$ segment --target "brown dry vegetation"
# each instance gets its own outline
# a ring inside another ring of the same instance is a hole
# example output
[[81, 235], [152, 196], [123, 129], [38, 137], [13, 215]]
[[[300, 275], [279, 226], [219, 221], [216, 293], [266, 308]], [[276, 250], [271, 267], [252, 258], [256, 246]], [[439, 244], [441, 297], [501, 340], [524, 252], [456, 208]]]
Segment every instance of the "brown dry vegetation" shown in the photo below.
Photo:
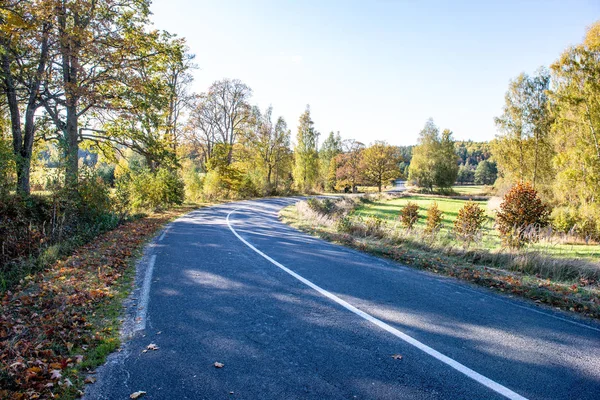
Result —
[[[595, 318], [600, 318], [600, 267], [597, 263], [582, 259], [554, 257], [539, 251], [523, 250], [492, 250], [465, 248], [457, 245], [454, 241], [432, 236], [420, 231], [406, 231], [395, 226], [378, 222], [376, 217], [356, 218], [348, 217], [352, 210], [362, 202], [369, 202], [368, 197], [361, 200], [354, 198], [340, 201], [342, 211], [334, 211], [325, 215], [315, 206], [309, 207], [304, 201], [283, 210], [281, 214], [284, 221], [310, 234], [380, 256], [387, 257], [407, 265], [462, 279], [503, 292], [528, 298], [555, 307], [580, 313]], [[335, 210], [335, 204], [329, 208]]]

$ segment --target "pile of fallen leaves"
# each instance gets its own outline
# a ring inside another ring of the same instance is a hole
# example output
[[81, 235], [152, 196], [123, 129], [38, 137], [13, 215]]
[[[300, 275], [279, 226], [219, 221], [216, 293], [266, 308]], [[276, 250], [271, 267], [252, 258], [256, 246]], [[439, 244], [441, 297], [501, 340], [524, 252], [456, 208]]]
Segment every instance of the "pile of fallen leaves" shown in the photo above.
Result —
[[1, 298], [0, 323], [0, 398], [22, 399], [53, 398], [65, 393], [78, 393], [77, 385], [80, 381], [78, 373], [80, 365], [85, 363], [86, 355], [107, 338], [115, 335], [95, 317], [118, 293], [120, 282], [122, 287], [123, 278], [133, 267], [131, 261], [132, 255], [167, 222], [175, 216], [186, 211], [181, 210], [157, 214], [124, 224], [114, 230], [101, 235], [90, 243], [80, 248], [69, 258], [57, 262], [45, 271], [28, 277]]

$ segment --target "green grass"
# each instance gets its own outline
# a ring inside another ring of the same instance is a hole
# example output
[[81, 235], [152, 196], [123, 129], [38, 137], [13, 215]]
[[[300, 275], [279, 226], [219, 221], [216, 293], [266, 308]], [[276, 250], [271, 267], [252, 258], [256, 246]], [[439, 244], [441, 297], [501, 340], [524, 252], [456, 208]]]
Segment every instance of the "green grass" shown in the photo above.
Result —
[[[413, 195], [386, 201], [378, 201], [361, 205], [352, 216], [369, 217], [378, 217], [384, 219], [388, 224], [397, 223], [400, 210], [410, 201], [418, 205], [420, 217], [416, 228], [424, 228], [428, 208], [436, 201], [443, 214], [443, 225], [440, 233], [445, 234], [450, 233], [459, 210], [467, 201], [440, 196], [427, 196]], [[538, 250], [559, 257], [582, 258], [600, 258], [600, 245], [545, 243], [532, 244], [529, 249]], [[493, 250], [501, 247], [501, 240], [497, 230], [493, 229], [495, 213], [487, 208], [487, 201], [475, 201], [486, 210], [487, 221], [484, 225], [485, 234], [482, 242], [477, 244], [480, 249]]]
[[489, 187], [482, 185], [458, 185], [451, 188], [460, 195], [474, 195], [472, 196], [481, 195], [487, 195], [489, 191]]
[[[445, 197], [437, 197], [415, 195], [394, 199], [390, 201], [382, 201], [363, 205], [355, 211], [354, 215], [364, 217], [378, 217], [390, 221], [397, 221], [400, 210], [409, 202], [416, 203], [419, 207], [419, 212], [420, 218], [416, 226], [424, 227], [426, 214], [429, 207], [436, 201], [439, 208], [443, 213], [443, 220], [444, 228], [451, 227], [456, 219], [459, 211], [466, 201], [465, 200], [453, 199]], [[476, 201], [482, 208], [486, 209], [489, 224], [493, 223], [493, 213], [486, 208], [487, 201]]]

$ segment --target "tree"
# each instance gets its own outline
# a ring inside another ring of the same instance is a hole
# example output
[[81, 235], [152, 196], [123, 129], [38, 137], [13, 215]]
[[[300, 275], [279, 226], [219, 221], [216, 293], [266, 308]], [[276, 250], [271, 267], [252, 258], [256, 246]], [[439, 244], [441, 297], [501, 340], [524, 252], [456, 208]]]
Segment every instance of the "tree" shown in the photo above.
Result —
[[189, 138], [200, 147], [203, 154], [204, 163], [209, 162], [216, 144], [226, 145], [228, 149], [227, 161], [230, 165], [233, 160], [233, 149], [239, 135], [243, 133], [252, 115], [252, 110], [248, 102], [252, 94], [252, 90], [240, 80], [225, 79], [213, 83], [207, 92], [198, 96], [192, 110], [188, 124]]
[[145, 36], [145, 27], [149, 25], [149, 0], [88, 0], [72, 1], [62, 0], [51, 2], [55, 6], [48, 9], [51, 26], [52, 59], [51, 63], [52, 67], [50, 83], [43, 88], [41, 98], [42, 105], [56, 127], [65, 156], [65, 172], [66, 184], [76, 188], [78, 179], [78, 158], [79, 142], [83, 140], [81, 124], [85, 125], [91, 112], [109, 109], [119, 100], [119, 96], [127, 86], [128, 71], [132, 66], [144, 60], [136, 54]]
[[474, 174], [474, 180], [475, 184], [482, 185], [492, 185], [496, 181], [497, 175], [497, 169], [495, 163], [491, 162], [486, 159], [478, 164]]
[[343, 146], [344, 152], [335, 158], [335, 162], [337, 166], [336, 177], [338, 188], [344, 187], [344, 189], [349, 188], [353, 193], [357, 193], [357, 186], [362, 178], [361, 162], [362, 156], [361, 154], [365, 147], [363, 143], [362, 143], [352, 139], [343, 141]]
[[538, 229], [547, 225], [550, 210], [547, 204], [543, 203], [534, 187], [529, 183], [518, 183], [508, 191], [504, 197], [497, 214], [496, 221], [498, 229], [505, 244], [511, 247], [520, 247], [526, 243], [532, 241], [537, 241], [538, 237], [537, 232]]
[[[35, 133], [35, 118], [36, 112], [40, 106], [39, 99], [39, 93], [42, 86], [47, 81], [47, 70], [49, 62], [49, 37], [51, 26], [51, 22], [48, 17], [48, 2], [38, 1], [9, 1], [5, 6], [0, 14], [0, 64], [0, 78], [2, 82], [2, 91], [6, 99], [10, 115], [13, 147], [13, 153], [15, 157], [17, 174], [17, 191], [26, 195], [30, 194], [30, 173]], [[23, 125], [21, 119], [21, 109], [25, 109]]]
[[556, 156], [554, 160], [556, 167], [556, 180], [554, 184], [554, 195], [559, 202], [577, 207], [580, 213], [590, 215], [600, 227], [600, 208], [599, 204], [600, 192], [600, 22], [596, 22], [589, 28], [583, 43], [566, 50], [552, 66], [553, 82], [553, 90], [550, 94], [552, 99], [552, 109], [555, 120], [552, 130], [555, 140]]
[[452, 138], [452, 132], [447, 129], [440, 135], [439, 130], [431, 118], [429, 119], [420, 133], [418, 144], [413, 150], [412, 159], [409, 170], [409, 178], [419, 186], [432, 191], [434, 186], [441, 188], [448, 188], [452, 186], [456, 180], [458, 173], [458, 156], [456, 155], [454, 142]]
[[465, 165], [461, 165], [458, 170], [458, 172], [456, 180], [457, 183], [462, 184], [473, 183], [474, 181], [474, 175], [475, 171], [469, 166]]
[[[332, 130], [323, 142], [320, 149], [319, 154], [320, 176], [323, 181], [323, 187], [327, 190], [335, 190], [335, 168], [331, 168], [331, 164], [335, 157], [343, 151], [342, 145], [342, 141], [339, 131], [336, 135]], [[332, 169], [333, 169], [333, 176], [332, 173]]]
[[409, 180], [413, 181], [417, 186], [426, 188], [432, 192], [435, 184], [436, 155], [439, 145], [439, 130], [431, 118], [429, 119], [419, 134], [418, 145], [413, 148], [411, 161], [409, 169]]
[[[83, 138], [94, 143], [99, 149], [105, 151], [127, 147], [144, 157], [148, 166], [152, 170], [162, 167], [173, 169], [177, 164], [176, 150], [178, 114], [182, 112], [187, 100], [185, 90], [179, 87], [191, 77], [187, 76], [185, 61], [193, 59], [192, 55], [186, 54], [187, 48], [183, 39], [174, 38], [168, 33], [155, 31], [144, 35], [139, 42], [137, 52], [142, 61], [128, 68], [126, 77], [127, 89], [120, 93], [118, 102], [114, 101], [109, 109], [101, 110], [96, 113], [102, 129], [90, 128], [82, 128]], [[193, 68], [192, 64], [186, 67]]]
[[400, 173], [398, 166], [399, 156], [395, 148], [382, 141], [377, 141], [362, 152], [361, 163], [361, 168], [366, 181], [377, 186], [380, 193], [382, 191], [382, 187], [385, 182], [397, 177]]
[[500, 173], [511, 182], [524, 181], [531, 181], [534, 187], [538, 184], [547, 185], [554, 175], [552, 165], [553, 151], [550, 135], [551, 117], [549, 113], [547, 92], [550, 84], [550, 76], [548, 70], [540, 69], [533, 77], [523, 73], [510, 82], [508, 91], [505, 96], [505, 104], [503, 114], [495, 120], [498, 127], [502, 134], [492, 144], [492, 151], [497, 162]]
[[250, 157], [257, 159], [263, 171], [267, 194], [272, 194], [273, 190], [277, 192], [277, 179], [274, 185], [272, 181], [274, 173], [277, 176], [277, 171], [281, 169], [283, 163], [289, 151], [290, 139], [291, 134], [284, 119], [280, 116], [274, 124], [272, 120], [272, 107], [269, 107], [264, 114], [261, 114], [259, 108], [255, 107], [253, 112], [253, 116], [251, 126], [244, 135], [244, 144], [246, 148], [250, 150]]
[[310, 115], [310, 107], [307, 105], [305, 112], [300, 117], [296, 140], [297, 140], [296, 146], [294, 152], [295, 159], [294, 176], [294, 180], [297, 188], [305, 192], [307, 192], [314, 188], [318, 178], [319, 170], [318, 147], [318, 137], [319, 133], [314, 129], [314, 124]]
[[455, 182], [457, 177], [459, 167], [458, 164], [458, 156], [456, 155], [454, 142], [452, 138], [452, 132], [446, 128], [442, 133], [439, 144], [439, 148], [435, 155], [435, 172], [434, 177], [436, 186], [443, 189], [451, 187]]

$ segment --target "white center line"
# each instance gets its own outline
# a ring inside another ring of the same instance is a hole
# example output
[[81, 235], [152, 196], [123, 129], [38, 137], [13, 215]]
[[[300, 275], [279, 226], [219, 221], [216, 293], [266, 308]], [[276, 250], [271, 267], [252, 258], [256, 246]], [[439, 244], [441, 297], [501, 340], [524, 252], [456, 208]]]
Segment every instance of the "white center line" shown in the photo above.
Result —
[[256, 248], [237, 233], [230, 221], [230, 216], [238, 210], [236, 209], [228, 213], [226, 219], [227, 225], [232, 232], [238, 239], [255, 252], [276, 266], [306, 285], [350, 311], [368, 321], [442, 362], [481, 384], [500, 394], [509, 399], [520, 400], [527, 400], [526, 398], [498, 383], [484, 376], [417, 340], [369, 314], [366, 313], [342, 299], [338, 297], [301, 276], [273, 259], [261, 251]]

